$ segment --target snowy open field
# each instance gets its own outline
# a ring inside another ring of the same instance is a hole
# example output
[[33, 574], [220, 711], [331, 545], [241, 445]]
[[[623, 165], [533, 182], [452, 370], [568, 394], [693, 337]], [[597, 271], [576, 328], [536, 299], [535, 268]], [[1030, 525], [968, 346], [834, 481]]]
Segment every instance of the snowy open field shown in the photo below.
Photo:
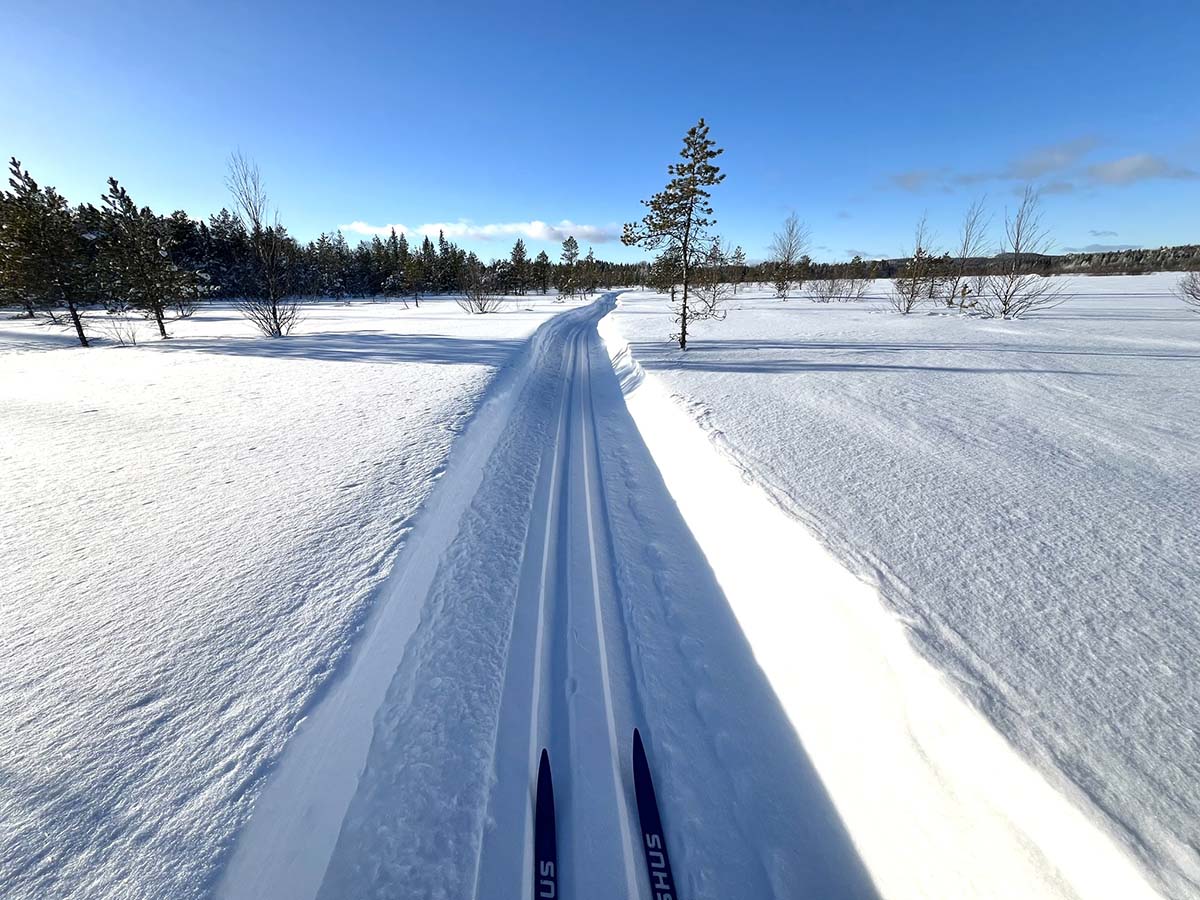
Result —
[[207, 897], [252, 800], [284, 744], [351, 643], [427, 495], [444, 469], [453, 440], [475, 413], [498, 370], [515, 360], [535, 327], [564, 307], [526, 297], [497, 316], [468, 316], [448, 300], [426, 301], [418, 311], [390, 303], [310, 306], [297, 335], [283, 340], [259, 339], [231, 309], [208, 309], [169, 327], [175, 338], [161, 343], [146, 330], [138, 347], [71, 348], [72, 337], [16, 319], [0, 320], [0, 684], [0, 894], [6, 898]]
[[[746, 290], [731, 302], [727, 320], [696, 325], [686, 354], [664, 339], [673, 330], [663, 297], [626, 292], [612, 318], [615, 336], [629, 341], [633, 357], [782, 508], [806, 524], [843, 564], [876, 590], [916, 646], [1046, 778], [1127, 850], [1171, 897], [1200, 896], [1200, 739], [1200, 677], [1200, 320], [1168, 293], [1178, 275], [1071, 279], [1072, 302], [1024, 321], [992, 321], [949, 315], [896, 316], [877, 303], [823, 305]], [[795, 572], [797, 596], [820, 596], [800, 564]], [[830, 684], [830, 693], [853, 697], [854, 691]], [[914, 877], [897, 859], [896, 878]], [[817, 560], [812, 578], [827, 577]], [[913, 724], [914, 745], [925, 732]], [[813, 558], [798, 545], [798, 560]]]
[[633, 725], [645, 734], [663, 802], [668, 841], [685, 898], [1119, 897], [1198, 896], [1200, 579], [1200, 320], [1167, 294], [1173, 276], [1077, 279], [1072, 303], [1027, 321], [999, 322], [949, 315], [895, 316], [877, 303], [821, 305], [744, 290], [722, 323], [701, 323], [686, 354], [664, 341], [672, 328], [663, 298], [633, 291], [580, 310], [529, 297], [496, 315], [470, 317], [444, 299], [406, 310], [394, 304], [313, 305], [295, 337], [258, 339], [232, 311], [213, 308], [172, 326], [172, 341], [84, 350], [27, 321], [0, 320], [0, 680], [0, 895], [16, 897], [507, 897], [528, 895], [528, 773], [542, 745], [554, 759], [564, 897], [636, 896], [646, 877], [632, 837], [627, 745]]

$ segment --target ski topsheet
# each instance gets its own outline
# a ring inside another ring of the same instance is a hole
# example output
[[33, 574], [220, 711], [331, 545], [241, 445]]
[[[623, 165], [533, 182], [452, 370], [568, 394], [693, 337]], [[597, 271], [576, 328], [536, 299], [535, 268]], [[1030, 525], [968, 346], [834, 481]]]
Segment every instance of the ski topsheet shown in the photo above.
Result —
[[535, 804], [534, 866], [533, 879], [535, 900], [547, 900], [558, 897], [558, 869], [554, 796], [548, 751], [543, 748], [540, 760], [537, 780]]
[[634, 728], [633, 767], [636, 799], [641, 829], [642, 843], [645, 856], [653, 900], [678, 900], [659, 811], [648, 762], [639, 731]]

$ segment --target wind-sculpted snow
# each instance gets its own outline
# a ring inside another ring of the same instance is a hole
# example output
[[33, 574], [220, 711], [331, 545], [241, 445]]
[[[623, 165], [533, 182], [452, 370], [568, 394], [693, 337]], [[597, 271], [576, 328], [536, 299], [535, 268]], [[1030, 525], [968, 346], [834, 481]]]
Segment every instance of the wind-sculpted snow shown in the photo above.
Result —
[[661, 382], [707, 431], [713, 441], [880, 594], [904, 624], [910, 640], [1043, 774], [1138, 860], [1172, 897], [1200, 897], [1200, 746], [1195, 732], [1200, 702], [1200, 320], [1169, 294], [1176, 275], [1072, 279], [1072, 301], [1024, 321], [996, 321], [946, 314], [893, 315], [876, 303], [823, 305], [746, 290], [731, 301], [727, 321], [697, 326], [685, 354], [664, 340], [671, 328], [664, 297], [624, 294], [614, 320], [641, 370]]
[[171, 326], [173, 340], [131, 347], [61, 348], [43, 328], [14, 320], [0, 323], [0, 640], [0, 894], [6, 898], [208, 897], [265, 778], [300, 720], [311, 711], [372, 608], [375, 592], [408, 539], [414, 516], [446, 466], [452, 443], [473, 416], [496, 371], [518, 356], [530, 331], [561, 307], [532, 299], [497, 316], [468, 317], [446, 300], [407, 310], [392, 304], [308, 307], [302, 333], [277, 342], [252, 336], [231, 310], [211, 309]]

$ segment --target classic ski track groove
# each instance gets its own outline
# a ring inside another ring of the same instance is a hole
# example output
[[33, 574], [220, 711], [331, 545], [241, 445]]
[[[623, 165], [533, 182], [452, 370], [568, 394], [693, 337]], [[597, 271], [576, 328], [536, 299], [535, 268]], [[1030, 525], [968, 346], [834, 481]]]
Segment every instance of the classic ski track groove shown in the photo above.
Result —
[[[545, 691], [543, 668], [546, 608], [546, 592], [550, 557], [552, 529], [547, 525], [543, 538], [540, 574], [529, 731], [528, 754], [532, 785], [536, 777], [539, 754], [538, 729], [541, 715], [542, 695]], [[557, 491], [563, 453], [563, 441], [566, 431], [567, 412], [571, 391], [570, 382], [563, 385], [556, 429], [551, 475], [544, 520], [550, 523], [558, 496]], [[534, 846], [533, 823], [533, 803], [526, 806], [524, 830], [526, 836], [523, 869], [522, 897], [528, 897], [532, 891], [532, 866]], [[573, 359], [563, 369], [567, 370], [573, 363]], [[573, 343], [570, 352], [575, 352]]]
[[[589, 329], [581, 331], [578, 343], [583, 345], [583, 380], [586, 384], [586, 393], [580, 385], [580, 409], [587, 412], [581, 416], [581, 451], [593, 599], [606, 722], [608, 732], [613, 785], [620, 813], [621, 845], [627, 884], [627, 896], [631, 898], [638, 896], [637, 879], [633, 857], [628, 808], [620, 774], [619, 753], [608, 664], [607, 643], [604, 632], [595, 540], [592, 493], [594, 480], [598, 481], [598, 474], [593, 476], [589, 462], [589, 454], [599, 452], [595, 442], [594, 411], [590, 366]], [[588, 441], [587, 426], [589, 419], [593, 419], [592, 439]]]
[[[620, 739], [627, 713], [637, 708], [636, 689], [630, 681], [631, 697], [617, 696], [616, 672], [627, 663], [609, 658], [612, 628], [625, 629], [624, 616], [612, 617], [614, 599], [603, 595], [616, 582], [607, 530], [592, 365], [610, 365], [598, 348], [597, 310], [564, 326], [554, 402], [532, 514], [544, 530], [528, 533], [524, 564], [528, 579], [518, 597], [505, 677], [522, 686], [504, 695], [495, 739], [494, 760], [520, 755], [527, 784], [520, 794], [524, 809], [512, 808], [518, 795], [498, 781], [488, 802], [488, 816], [496, 825], [480, 846], [472, 882], [476, 898], [531, 897], [534, 889], [535, 785], [541, 747], [549, 747], [559, 802], [560, 864], [572, 868], [564, 873], [568, 889], [597, 848], [581, 843], [581, 828], [606, 830], [611, 837], [604, 865], [611, 873], [611, 894], [635, 900], [643, 896], [641, 864], [623, 762], [629, 752]], [[520, 876], [503, 862], [506, 847], [521, 860]], [[519, 838], [503, 836], [505, 822], [521, 829]], [[587, 824], [570, 816], [588, 810]]]

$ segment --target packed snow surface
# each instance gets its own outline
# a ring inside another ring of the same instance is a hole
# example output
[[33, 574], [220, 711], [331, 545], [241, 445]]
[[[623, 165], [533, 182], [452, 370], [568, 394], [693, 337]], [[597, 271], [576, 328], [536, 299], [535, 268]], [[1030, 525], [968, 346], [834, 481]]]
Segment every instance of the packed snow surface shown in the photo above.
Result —
[[71, 335], [16, 319], [0, 320], [0, 737], [0, 897], [210, 897], [238, 830], [283, 747], [351, 646], [419, 511], [444, 469], [455, 438], [476, 413], [500, 369], [517, 364], [535, 327], [563, 308], [543, 299], [524, 298], [497, 315], [469, 316], [445, 299], [406, 309], [398, 304], [310, 305], [298, 334], [280, 341], [256, 337], [232, 309], [211, 308], [168, 326], [174, 338], [160, 343], [145, 325], [137, 347], [71, 348]]
[[[686, 353], [665, 339], [673, 329], [665, 297], [624, 293], [611, 325], [632, 352], [631, 382], [647, 373], [704, 427], [715, 445], [882, 598], [914, 647], [1053, 785], [1129, 854], [1166, 894], [1179, 897], [1200, 896], [1200, 674], [1200, 320], [1169, 293], [1178, 275], [1069, 279], [1070, 301], [1025, 321], [996, 321], [926, 310], [903, 318], [878, 301], [826, 305], [747, 289], [731, 300], [726, 321], [697, 323]], [[795, 571], [798, 593], [806, 590], [806, 572]], [[829, 774], [846, 775], [830, 755]], [[847, 796], [847, 826], [857, 835]], [[1122, 896], [1114, 883], [1100, 896]]]

